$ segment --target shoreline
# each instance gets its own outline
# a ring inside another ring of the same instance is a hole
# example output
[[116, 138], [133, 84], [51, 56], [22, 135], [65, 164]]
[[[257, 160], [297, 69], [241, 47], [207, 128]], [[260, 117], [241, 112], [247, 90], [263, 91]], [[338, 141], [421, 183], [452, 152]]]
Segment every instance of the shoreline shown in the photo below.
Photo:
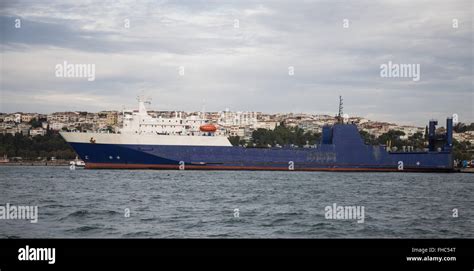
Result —
[[474, 168], [461, 168], [457, 169], [459, 171], [457, 172], [464, 173], [474, 173]]
[[[53, 166], [51, 167], [58, 166], [70, 166], [70, 161], [62, 160], [60, 161], [45, 161], [37, 162], [39, 161], [17, 162], [2, 162], [0, 163], [0, 167], [3, 166]], [[474, 173], [474, 168], [455, 168], [454, 171], [456, 173]]]
[[42, 162], [34, 161], [12, 162], [4, 162], [0, 163], [0, 166], [69, 166], [70, 161], [67, 161], [63, 160], [61, 161], [40, 161]]

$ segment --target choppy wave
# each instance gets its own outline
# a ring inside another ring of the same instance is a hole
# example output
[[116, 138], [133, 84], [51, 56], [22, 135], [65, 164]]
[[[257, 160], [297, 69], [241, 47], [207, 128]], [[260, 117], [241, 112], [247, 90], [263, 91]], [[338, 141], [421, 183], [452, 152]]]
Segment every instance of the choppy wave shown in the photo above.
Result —
[[[246, 172], [164, 171], [139, 171], [85, 170], [71, 171], [66, 167], [2, 167], [4, 177], [0, 181], [0, 187], [8, 187], [8, 192], [0, 190], [0, 205], [7, 203], [39, 205], [38, 223], [21, 220], [1, 221], [0, 238], [76, 237], [157, 238], [354, 238], [399, 238], [474, 238], [474, 199], [474, 185], [469, 174], [414, 174], [390, 173]], [[330, 220], [325, 218], [324, 207], [334, 203], [341, 205], [361, 205], [365, 207], [365, 223], [358, 223], [354, 220]], [[459, 209], [459, 217], [453, 217], [453, 208]]]

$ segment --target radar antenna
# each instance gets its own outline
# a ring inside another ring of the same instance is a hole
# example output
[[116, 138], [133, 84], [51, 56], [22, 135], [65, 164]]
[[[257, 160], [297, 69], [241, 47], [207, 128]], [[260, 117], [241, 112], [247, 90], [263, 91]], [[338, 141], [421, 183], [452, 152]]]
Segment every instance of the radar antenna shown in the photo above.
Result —
[[151, 104], [151, 102], [152, 98], [150, 96], [146, 96], [142, 90], [142, 93], [138, 95], [137, 96], [137, 101], [139, 102], [143, 102], [145, 104]]
[[343, 123], [343, 101], [342, 96], [339, 96], [339, 110], [337, 118], [339, 123]]

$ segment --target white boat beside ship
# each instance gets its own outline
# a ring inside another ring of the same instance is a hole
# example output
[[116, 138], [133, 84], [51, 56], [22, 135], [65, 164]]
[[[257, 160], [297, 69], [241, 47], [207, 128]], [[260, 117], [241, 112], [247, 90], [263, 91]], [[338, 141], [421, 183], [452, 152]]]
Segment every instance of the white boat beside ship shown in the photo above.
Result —
[[82, 159], [81, 161], [76, 155], [76, 159], [72, 161], [70, 161], [70, 166], [79, 167], [85, 167], [85, 163]]

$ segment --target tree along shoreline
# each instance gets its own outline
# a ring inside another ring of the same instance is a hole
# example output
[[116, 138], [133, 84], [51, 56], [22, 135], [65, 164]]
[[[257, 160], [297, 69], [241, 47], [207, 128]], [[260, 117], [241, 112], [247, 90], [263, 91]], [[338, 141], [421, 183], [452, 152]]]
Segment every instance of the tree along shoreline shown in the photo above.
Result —
[[43, 136], [40, 135], [32, 137], [19, 134], [12, 135], [10, 134], [0, 134], [0, 158], [6, 155], [11, 162], [20, 161], [51, 161], [53, 156], [53, 160], [67, 160], [74, 159], [77, 155], [67, 142], [56, 132], [49, 130], [47, 134]]

